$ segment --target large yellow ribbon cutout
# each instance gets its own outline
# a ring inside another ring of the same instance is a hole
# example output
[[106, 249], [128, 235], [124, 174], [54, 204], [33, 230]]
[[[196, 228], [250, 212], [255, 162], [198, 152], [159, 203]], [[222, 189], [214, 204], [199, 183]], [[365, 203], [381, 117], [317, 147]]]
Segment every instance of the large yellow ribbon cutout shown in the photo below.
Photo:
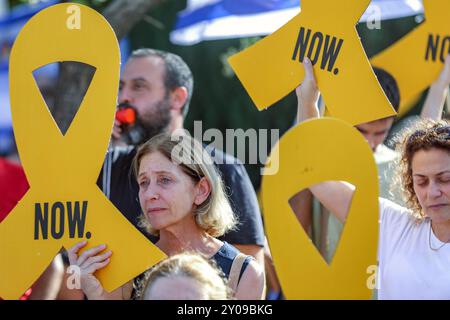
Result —
[[[112, 291], [162, 259], [164, 255], [130, 224], [97, 187], [96, 182], [107, 148], [113, 124], [119, 79], [120, 54], [116, 37], [111, 27], [100, 14], [86, 6], [65, 3], [50, 7], [38, 13], [23, 27], [14, 44], [10, 58], [10, 86], [11, 108], [16, 140], [23, 165], [31, 187], [19, 203], [0, 225], [0, 296], [6, 299], [18, 298], [39, 276], [62, 247], [67, 248], [84, 239], [89, 239], [89, 247], [105, 243], [113, 253], [110, 264], [96, 274], [107, 291]], [[33, 77], [32, 71], [55, 61], [76, 61], [88, 64], [96, 68], [91, 84], [73, 121], [65, 136], [61, 134], [44, 101]]]
[[401, 102], [399, 113], [403, 114], [408, 111], [407, 107], [410, 102], [430, 86], [438, 76], [443, 66], [446, 56], [450, 51], [450, 0], [424, 0], [423, 2], [426, 21], [391, 46], [372, 58], [371, 62], [374, 66], [379, 67], [387, 71], [393, 75], [397, 82], [399, 87]]
[[[319, 87], [324, 96], [331, 116], [344, 120], [318, 119], [303, 123], [295, 127], [280, 139], [265, 167], [271, 173], [263, 176], [262, 193], [267, 233], [275, 264], [286, 297], [290, 299], [367, 299], [371, 297], [371, 286], [367, 284], [373, 275], [367, 273], [375, 268], [378, 230], [378, 190], [377, 173], [371, 150], [360, 134], [351, 125], [396, 115], [376, 78], [358, 37], [355, 25], [371, 0], [302, 0], [302, 12], [276, 32], [240, 53], [231, 57], [229, 61], [243, 85], [260, 110], [269, 106], [290, 92], [303, 81], [304, 73], [301, 63], [306, 55], [311, 59]], [[340, 242], [331, 265], [326, 264], [297, 220], [288, 203], [289, 199], [299, 191], [326, 180], [345, 180], [356, 186], [351, 207]], [[273, 162], [278, 160], [279, 171], [275, 175], [272, 171]]]
[[[376, 254], [378, 231], [378, 191], [377, 170], [370, 147], [356, 129], [341, 120], [328, 118], [307, 121], [287, 132], [274, 148], [272, 154], [279, 152], [279, 172], [274, 175], [265, 175], [262, 184], [263, 207], [267, 233], [274, 262], [285, 296], [289, 299], [370, 299], [372, 292], [368, 282], [370, 275], [367, 270], [376, 265]], [[347, 181], [356, 187], [343, 233], [331, 265], [326, 263], [297, 220], [287, 201], [299, 191], [321, 182], [330, 181]]]
[[304, 73], [301, 63], [306, 56], [310, 58], [313, 64], [317, 81], [332, 116], [344, 120], [353, 125], [394, 115], [395, 112], [386, 97], [374, 74], [361, 43], [355, 26], [371, 0], [302, 0], [300, 13], [274, 33], [241, 52], [229, 58], [229, 62], [258, 109], [261, 110], [270, 106], [295, 89], [302, 81]]

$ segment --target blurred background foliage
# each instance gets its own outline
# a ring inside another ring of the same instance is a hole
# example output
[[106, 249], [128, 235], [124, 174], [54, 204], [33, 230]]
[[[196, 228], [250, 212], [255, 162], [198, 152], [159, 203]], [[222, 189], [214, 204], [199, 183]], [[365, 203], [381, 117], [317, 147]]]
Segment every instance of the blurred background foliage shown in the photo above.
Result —
[[[131, 49], [150, 47], [173, 52], [183, 57], [191, 68], [194, 75], [195, 84], [193, 97], [188, 116], [185, 122], [185, 126], [193, 135], [194, 121], [202, 121], [203, 132], [210, 128], [216, 128], [222, 131], [225, 136], [225, 129], [280, 129], [280, 138], [294, 123], [296, 112], [296, 99], [293, 92], [267, 110], [259, 112], [239, 81], [233, 73], [226, 61], [227, 57], [245, 48], [260, 39], [260, 37], [210, 41], [206, 41], [192, 46], [180, 46], [172, 44], [169, 39], [169, 35], [175, 23], [177, 13], [186, 7], [186, 0], [168, 0], [157, 8], [148, 12], [144, 19], [130, 32], [129, 37]], [[365, 22], [356, 26], [367, 55], [370, 57], [386, 48], [416, 27], [423, 19], [422, 15], [405, 18], [385, 21], [381, 21], [381, 29], [369, 29]], [[261, 179], [260, 172], [261, 164], [252, 165], [246, 164], [246, 168], [256, 189], [259, 189]], [[112, 0], [86, 0], [84, 1], [70, 1], [86, 4], [100, 11]], [[423, 101], [423, 97], [410, 113], [417, 113]], [[32, 2], [24, 0], [10, 0], [12, 6], [25, 2]]]

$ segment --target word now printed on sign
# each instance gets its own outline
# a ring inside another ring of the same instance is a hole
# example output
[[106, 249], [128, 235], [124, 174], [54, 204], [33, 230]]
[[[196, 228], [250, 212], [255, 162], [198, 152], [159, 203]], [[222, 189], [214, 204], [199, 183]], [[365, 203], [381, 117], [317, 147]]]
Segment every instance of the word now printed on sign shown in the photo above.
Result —
[[[334, 118], [315, 119], [296, 126], [287, 132], [272, 150], [272, 154], [279, 154], [279, 170], [275, 175], [263, 175], [262, 195], [267, 234], [282, 287], [288, 299], [370, 299], [372, 292], [368, 284], [368, 270], [376, 264], [376, 253], [378, 233], [378, 180], [376, 167], [370, 147], [352, 125], [391, 116], [395, 114], [374, 74], [357, 35], [355, 25], [369, 4], [369, 0], [346, 0], [342, 1], [326, 0], [303, 0], [301, 13], [276, 32], [247, 49], [231, 57], [229, 61], [244, 86], [260, 110], [266, 108], [291, 91], [301, 83], [304, 76], [302, 62], [306, 55], [312, 62], [319, 87], [327, 103], [327, 107]], [[302, 190], [319, 183], [330, 180], [347, 181], [356, 186], [344, 231], [331, 264], [326, 264], [297, 220], [288, 203], [289, 199]]]
[[67, 223], [69, 234], [69, 238], [81, 238], [85, 237], [90, 240], [92, 234], [88, 231], [85, 235], [84, 231], [86, 223], [88, 201], [83, 201], [81, 205], [79, 201], [72, 202], [68, 201], [66, 203], [58, 202], [52, 204], [51, 208], [49, 208], [49, 203], [35, 203], [35, 209], [34, 240], [45, 239], [49, 239], [49, 236], [54, 239], [61, 239], [65, 234], [66, 216], [67, 214]]
[[375, 66], [383, 69], [393, 75], [397, 82], [399, 87], [401, 102], [399, 113], [403, 114], [408, 111], [407, 107], [410, 102], [430, 86], [437, 78], [443, 66], [446, 57], [450, 52], [450, 1], [446, 0], [424, 0], [423, 2], [426, 21], [420, 25], [401, 39], [371, 59], [371, 63]]
[[229, 59], [231, 66], [256, 105], [261, 110], [270, 106], [291, 92], [302, 82], [304, 75], [302, 63], [306, 56], [312, 61], [318, 85], [324, 97], [331, 116], [344, 120], [353, 125], [395, 115], [394, 111], [377, 80], [361, 44], [355, 25], [370, 3], [370, 0], [302, 0], [302, 11], [279, 30]]
[[[30, 188], [24, 197], [0, 225], [0, 273], [2, 277], [0, 284], [0, 297], [7, 299], [19, 298], [42, 273], [62, 247], [68, 248], [85, 239], [90, 239], [87, 248], [105, 243], [113, 253], [110, 264], [96, 274], [107, 291], [112, 291], [164, 258], [164, 254], [152, 244], [117, 210], [95, 184], [102, 165], [113, 125], [119, 79], [119, 68], [120, 56], [117, 40], [112, 29], [105, 19], [94, 10], [82, 5], [65, 3], [50, 7], [38, 13], [23, 27], [12, 48], [10, 59], [10, 85], [11, 109], [15, 134], [21, 160], [29, 182]], [[58, 61], [76, 61], [91, 65], [95, 70], [90, 86], [78, 111], [67, 133], [62, 135], [50, 113], [31, 72], [43, 66]]]

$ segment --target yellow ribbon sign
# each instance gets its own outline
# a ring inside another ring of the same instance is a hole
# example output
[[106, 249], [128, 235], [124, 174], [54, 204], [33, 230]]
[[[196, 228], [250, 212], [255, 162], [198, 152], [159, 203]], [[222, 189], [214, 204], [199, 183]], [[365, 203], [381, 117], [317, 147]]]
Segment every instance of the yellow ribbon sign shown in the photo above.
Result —
[[301, 63], [305, 57], [309, 57], [313, 64], [317, 81], [332, 116], [346, 121], [353, 125], [394, 115], [396, 114], [386, 97], [373, 72], [358, 36], [355, 25], [369, 4], [371, 0], [301, 0], [302, 11], [279, 30], [238, 54], [230, 57], [229, 62], [257, 107], [261, 110], [270, 106], [295, 89], [302, 81], [304, 73]]
[[[339, 120], [328, 118], [306, 121], [287, 132], [274, 148], [278, 148], [280, 164], [278, 173], [274, 175], [265, 175], [262, 184], [263, 202], [267, 233], [274, 260], [284, 293], [288, 299], [369, 299], [372, 293], [367, 284], [369, 276], [367, 271], [370, 266], [376, 265], [376, 254], [378, 231], [378, 184], [377, 171], [370, 148], [362, 136], [351, 126]], [[289, 205], [288, 200], [299, 191], [321, 182], [330, 181], [348, 181], [356, 187], [343, 234], [331, 265], [325, 262], [297, 220]]]
[[426, 21], [414, 30], [385, 50], [371, 59], [372, 64], [385, 70], [392, 74], [397, 81], [400, 90], [401, 104], [399, 113], [405, 113], [408, 103], [430, 86], [437, 77], [442, 69], [445, 58], [450, 51], [450, 0], [423, 0]]
[[[89, 239], [89, 247], [105, 243], [113, 253], [110, 264], [97, 274], [105, 289], [110, 292], [162, 259], [164, 255], [127, 221], [97, 187], [96, 182], [106, 151], [113, 123], [119, 79], [120, 56], [116, 37], [109, 24], [100, 14], [86, 6], [70, 4], [59, 4], [41, 11], [28, 22], [17, 37], [10, 56], [10, 94], [15, 135], [21, 158], [30, 186], [29, 191], [0, 226], [0, 273], [2, 278], [0, 282], [0, 296], [7, 299], [18, 298], [39, 276], [62, 247], [69, 247], [83, 239]], [[88, 64], [97, 69], [78, 112], [65, 136], [61, 134], [48, 109], [33, 78], [32, 71], [54, 61], [76, 61]]]

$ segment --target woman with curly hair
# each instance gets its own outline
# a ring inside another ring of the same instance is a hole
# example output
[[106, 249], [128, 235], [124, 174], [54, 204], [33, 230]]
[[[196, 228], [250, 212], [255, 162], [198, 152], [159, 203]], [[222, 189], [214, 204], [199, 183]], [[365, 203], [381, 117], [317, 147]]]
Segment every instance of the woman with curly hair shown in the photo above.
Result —
[[[394, 186], [401, 187], [404, 192], [407, 209], [383, 198], [379, 199], [380, 221], [378, 256], [379, 263], [377, 285], [379, 299], [450, 299], [450, 125], [447, 121], [422, 120], [401, 135], [399, 147], [400, 159], [398, 167], [398, 183]], [[326, 181], [309, 188], [325, 207], [333, 213], [341, 222], [345, 222], [351, 202], [354, 187], [348, 183], [335, 181]], [[299, 120], [319, 117], [315, 103], [319, 94], [311, 63], [305, 60], [305, 81], [297, 88]]]
[[380, 199], [381, 223], [380, 230], [379, 253], [379, 299], [450, 299], [450, 225], [450, 124], [445, 121], [425, 120], [408, 129], [400, 137], [399, 151], [401, 155], [397, 173], [397, 181], [401, 187], [407, 208], [402, 207], [384, 199]]

